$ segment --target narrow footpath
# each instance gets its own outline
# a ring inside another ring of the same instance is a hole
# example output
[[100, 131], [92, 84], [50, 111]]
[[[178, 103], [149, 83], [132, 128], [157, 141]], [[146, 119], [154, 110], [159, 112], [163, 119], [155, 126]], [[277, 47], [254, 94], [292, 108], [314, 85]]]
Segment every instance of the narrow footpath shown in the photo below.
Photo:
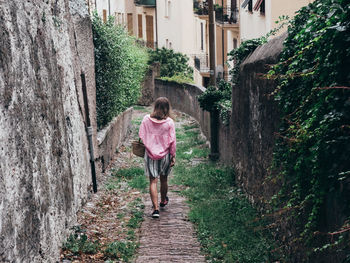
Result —
[[[169, 182], [169, 205], [164, 209], [160, 211], [160, 219], [151, 218], [152, 206], [148, 191], [149, 183], [143, 172], [143, 159], [132, 154], [131, 149], [132, 140], [137, 139], [139, 126], [145, 114], [150, 113], [151, 107], [136, 107], [133, 113], [131, 131], [122, 146], [118, 149], [108, 169], [98, 180], [98, 192], [92, 196], [79, 213], [77, 219], [78, 225], [73, 228], [72, 234], [63, 245], [60, 262], [67, 263], [90, 262], [99, 263], [106, 262], [110, 263], [115, 262], [165, 262], [185, 262], [206, 262], [205, 256], [201, 254], [200, 249], [192, 223], [188, 219], [189, 208], [184, 197], [178, 194], [185, 187]], [[194, 123], [193, 119], [176, 111], [176, 129], [181, 130], [184, 125], [190, 125]], [[170, 182], [174, 176], [173, 171], [170, 175]], [[179, 146], [182, 140], [178, 140]]]
[[[144, 195], [145, 205], [145, 211], [144, 220], [141, 227], [140, 241], [140, 245], [135, 263], [164, 262], [194, 262], [198, 263], [202, 262], [206, 262], [205, 258], [200, 252], [200, 246], [195, 234], [192, 223], [188, 219], [189, 208], [184, 197], [177, 194], [182, 186], [169, 184], [169, 203], [165, 208], [161, 208], [159, 220], [151, 218], [152, 204], [148, 193]], [[185, 116], [180, 113], [177, 113], [176, 129], [180, 128], [184, 124], [194, 123], [189, 117]], [[135, 117], [140, 115], [136, 110]], [[170, 176], [174, 176], [173, 171]]]
[[187, 219], [188, 207], [185, 202], [185, 199], [174, 192], [170, 189], [168, 197], [169, 196], [170, 201], [168, 206], [160, 211], [160, 219], [154, 219], [147, 215], [152, 209], [152, 205], [150, 200], [146, 201], [145, 216], [145, 220], [142, 224], [141, 231], [140, 245], [137, 258], [135, 263], [162, 262], [194, 262], [198, 263], [202, 262], [206, 262], [204, 256], [200, 254], [200, 246], [195, 236], [192, 224]]

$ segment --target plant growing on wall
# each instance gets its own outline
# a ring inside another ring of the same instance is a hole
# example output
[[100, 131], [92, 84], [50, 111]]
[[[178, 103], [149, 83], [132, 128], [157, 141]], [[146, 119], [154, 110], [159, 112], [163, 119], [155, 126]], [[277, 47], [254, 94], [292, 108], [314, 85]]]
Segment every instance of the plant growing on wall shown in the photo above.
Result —
[[[350, 258], [349, 238], [350, 226], [348, 221], [343, 219], [350, 216], [350, 198], [348, 189], [350, 178], [350, 76], [349, 72], [350, 64], [350, 6], [348, 0], [318, 0], [300, 10], [290, 26], [280, 62], [270, 70], [268, 77], [278, 80], [279, 85], [275, 92], [275, 97], [279, 104], [282, 114], [282, 123], [279, 131], [274, 154], [274, 164], [281, 172], [283, 187], [278, 197], [283, 204], [293, 210], [299, 219], [300, 238], [303, 245], [308, 245], [310, 255], [314, 257], [316, 252], [324, 252], [337, 251], [339, 258], [347, 258], [348, 262]], [[343, 216], [342, 222], [327, 221], [326, 216], [333, 209]], [[333, 233], [325, 233], [326, 228]]]
[[[228, 124], [231, 110], [232, 106], [231, 99], [232, 89], [231, 84], [224, 80], [220, 80], [218, 84], [218, 88], [217, 92], [213, 87], [208, 88], [203, 94], [199, 96], [199, 100], [201, 107], [205, 110], [210, 111], [214, 109], [219, 110], [221, 118], [224, 124]], [[228, 53], [229, 61], [234, 61], [234, 67], [230, 70], [231, 80], [232, 84], [237, 85], [239, 81], [240, 64], [259, 46], [267, 42], [268, 38], [274, 35], [282, 28], [289, 23], [289, 16], [280, 16], [278, 21], [275, 22], [278, 26], [265, 35], [259, 38], [247, 40], [241, 43], [241, 45], [237, 48]]]
[[147, 68], [148, 54], [146, 49], [136, 44], [135, 39], [129, 35], [123, 27], [114, 25], [114, 18], [110, 16], [106, 23], [94, 12], [92, 25], [93, 31], [93, 37], [95, 49], [96, 94], [97, 122], [99, 128], [103, 127], [117, 115], [136, 102], [140, 95], [140, 85], [143, 80]]
[[189, 58], [183, 54], [178, 52], [174, 52], [174, 50], [165, 48], [164, 48], [153, 50], [149, 49], [149, 64], [152, 64], [156, 62], [160, 63], [160, 77], [169, 80], [173, 80], [177, 81], [181, 79], [187, 80], [187, 82], [192, 82], [193, 78], [193, 70], [188, 64]]
[[232, 88], [231, 84], [222, 79], [217, 83], [217, 87], [209, 86], [198, 98], [199, 103], [201, 108], [209, 112], [214, 112], [212, 111], [217, 110], [220, 112], [220, 116], [224, 123], [227, 124], [229, 119], [229, 114], [231, 110], [231, 92], [232, 94], [231, 88]]

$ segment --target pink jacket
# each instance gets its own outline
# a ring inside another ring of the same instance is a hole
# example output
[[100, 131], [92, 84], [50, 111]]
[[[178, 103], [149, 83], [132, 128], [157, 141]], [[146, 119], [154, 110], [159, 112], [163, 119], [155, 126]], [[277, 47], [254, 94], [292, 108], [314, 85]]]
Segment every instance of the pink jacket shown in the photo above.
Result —
[[176, 150], [176, 138], [174, 121], [170, 118], [163, 120], [157, 120], [151, 119], [149, 114], [144, 117], [139, 130], [139, 136], [143, 142], [147, 151], [147, 153], [151, 159], [156, 160], [161, 159], [169, 153], [173, 156], [175, 156]]

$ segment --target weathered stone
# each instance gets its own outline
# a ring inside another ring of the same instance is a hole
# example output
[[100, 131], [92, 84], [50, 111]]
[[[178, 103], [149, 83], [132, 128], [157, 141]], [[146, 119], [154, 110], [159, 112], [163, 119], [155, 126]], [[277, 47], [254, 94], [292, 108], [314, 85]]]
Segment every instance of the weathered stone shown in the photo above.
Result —
[[267, 73], [269, 69], [268, 65], [277, 63], [283, 47], [283, 42], [286, 37], [286, 33], [257, 48], [241, 65], [240, 80], [240, 84], [232, 89], [232, 112], [230, 124], [232, 147], [233, 163], [236, 169], [238, 181], [253, 202], [259, 202], [264, 195], [268, 195], [275, 190], [269, 185], [263, 184], [271, 164], [273, 154], [274, 138], [275, 131], [277, 131], [280, 118], [278, 107], [271, 94], [276, 88], [274, 81], [263, 78], [262, 75]]
[[154, 219], [149, 215], [152, 211], [152, 205], [148, 193], [145, 197], [147, 200], [145, 210], [145, 219], [141, 227], [141, 232], [140, 245], [135, 263], [161, 262], [197, 262], [195, 263], [206, 262], [205, 257], [200, 252], [200, 246], [198, 242], [191, 222], [187, 221], [187, 216], [189, 208], [185, 203], [185, 198], [180, 196], [175, 193], [170, 191], [169, 194], [170, 202], [165, 208], [160, 210], [160, 219]]
[[[91, 53], [81, 53], [83, 57], [78, 58], [77, 44], [82, 39], [86, 39], [85, 45], [92, 46], [92, 32], [75, 31], [69, 11], [68, 0], [46, 1], [35, 0], [31, 1], [12, 0], [14, 1], [0, 1], [0, 154], [0, 262], [53, 262], [58, 259], [60, 247], [67, 233], [67, 229], [74, 223], [77, 211], [86, 198], [91, 179], [87, 139], [84, 125], [83, 102], [81, 95], [80, 73], [82, 68], [89, 69], [86, 73], [89, 80], [93, 79], [91, 73], [94, 67]], [[90, 22], [85, 17], [79, 26], [88, 27]], [[94, 94], [94, 85], [89, 84], [89, 94]], [[93, 119], [94, 102], [92, 98], [90, 106]], [[75, 62], [80, 60], [80, 66]]]
[[105, 128], [98, 132], [97, 139], [98, 143], [99, 157], [101, 162], [102, 170], [103, 171], [106, 169], [113, 157], [116, 151], [121, 145], [124, 141], [130, 130], [131, 119], [132, 119], [133, 108], [130, 108], [125, 111], [113, 119]]
[[154, 95], [155, 99], [163, 96], [168, 98], [170, 102], [172, 107], [177, 110], [185, 113], [191, 116], [196, 119], [199, 123], [202, 131], [207, 138], [210, 138], [210, 113], [201, 109], [197, 97], [205, 91], [205, 88], [200, 86], [189, 84], [180, 84], [176, 82], [167, 81], [156, 79], [155, 84]]
[[155, 77], [159, 76], [159, 73], [160, 67], [159, 63], [154, 63], [148, 70], [146, 74], [145, 78], [142, 84], [141, 96], [138, 102], [139, 105], [149, 106], [153, 103], [155, 99], [154, 97], [155, 81], [154, 83]]

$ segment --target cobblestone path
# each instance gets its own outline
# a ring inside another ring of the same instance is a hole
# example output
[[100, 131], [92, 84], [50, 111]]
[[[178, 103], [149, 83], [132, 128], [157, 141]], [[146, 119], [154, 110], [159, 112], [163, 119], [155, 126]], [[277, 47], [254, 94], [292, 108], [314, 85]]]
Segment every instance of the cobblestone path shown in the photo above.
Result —
[[185, 199], [174, 192], [172, 192], [171, 187], [168, 195], [170, 200], [169, 205], [164, 209], [160, 211], [160, 219], [154, 219], [150, 216], [152, 211], [152, 205], [149, 196], [145, 196], [146, 200], [145, 215], [145, 220], [142, 224], [141, 231], [140, 246], [136, 263], [163, 262], [191, 262], [195, 263], [206, 262], [204, 256], [200, 254], [200, 246], [195, 235], [192, 225], [187, 219], [187, 214], [189, 209], [185, 202]]

